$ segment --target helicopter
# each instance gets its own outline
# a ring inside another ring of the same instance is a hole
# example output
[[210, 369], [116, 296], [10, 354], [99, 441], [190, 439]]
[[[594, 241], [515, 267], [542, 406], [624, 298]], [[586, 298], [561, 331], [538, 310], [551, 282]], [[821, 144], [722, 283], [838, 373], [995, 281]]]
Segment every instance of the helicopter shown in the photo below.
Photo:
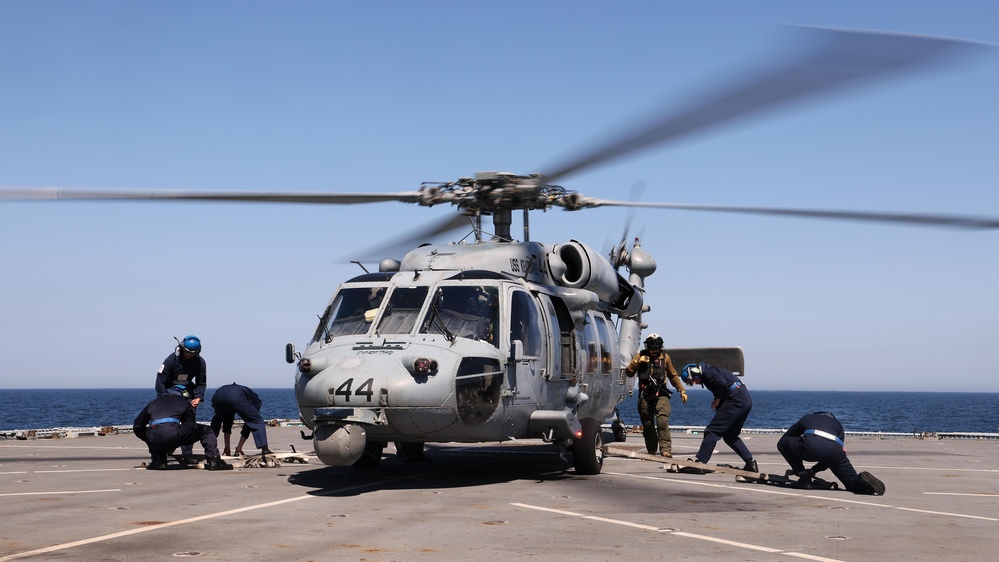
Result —
[[[574, 212], [600, 207], [636, 207], [788, 216], [996, 230], [999, 218], [639, 202], [591, 198], [560, 186], [562, 179], [586, 169], [727, 122], [804, 98], [978, 48], [961, 40], [862, 31], [818, 29], [818, 43], [791, 64], [751, 77], [686, 110], [649, 120], [647, 125], [542, 173], [483, 172], [449, 182], [425, 183], [417, 190], [391, 193], [259, 193], [37, 188], [0, 189], [0, 199], [196, 201], [339, 204], [399, 202], [428, 207], [450, 205], [459, 212], [425, 230], [418, 238], [470, 227], [472, 240], [419, 246], [399, 258], [383, 257], [376, 272], [366, 272], [342, 283], [331, 296], [307, 345], [299, 352], [292, 343], [285, 347], [285, 361], [295, 365], [295, 392], [301, 416], [320, 460], [326, 465], [374, 468], [390, 442], [404, 458], [419, 459], [425, 443], [509, 441], [536, 437], [570, 453], [576, 474], [599, 474], [603, 465], [605, 420], [614, 419], [616, 406], [633, 391], [623, 369], [641, 345], [647, 280], [656, 270], [656, 262], [637, 239], [629, 246], [625, 237], [605, 256], [575, 238], [553, 244], [530, 240], [529, 213], [557, 208]], [[743, 351], [737, 347], [666, 349], [676, 364], [705, 361], [744, 375]], [[523, 240], [513, 239], [512, 224], [518, 210], [523, 220]]]

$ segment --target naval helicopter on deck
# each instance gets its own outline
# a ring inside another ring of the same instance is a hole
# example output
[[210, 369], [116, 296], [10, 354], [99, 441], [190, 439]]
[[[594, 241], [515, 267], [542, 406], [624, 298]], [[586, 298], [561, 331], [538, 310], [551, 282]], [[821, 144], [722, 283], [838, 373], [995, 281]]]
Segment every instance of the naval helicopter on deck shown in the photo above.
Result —
[[[615, 407], [632, 389], [623, 369], [641, 344], [644, 280], [656, 270], [655, 262], [636, 241], [630, 250], [622, 243], [606, 258], [576, 239], [553, 245], [510, 239], [510, 211], [579, 204], [579, 200], [558, 186], [543, 184], [543, 177], [481, 172], [475, 177], [435, 186], [424, 192], [425, 198], [455, 203], [473, 215], [475, 242], [467, 244], [424, 245], [406, 254], [402, 261], [382, 259], [378, 272], [360, 275], [341, 285], [329, 303], [308, 346], [299, 354], [288, 343], [286, 360], [297, 364], [296, 393], [303, 420], [311, 428], [317, 456], [328, 465], [376, 466], [387, 442], [394, 442], [401, 455], [421, 455], [424, 442], [502, 441], [536, 436], [572, 450], [574, 469], [583, 475], [600, 473], [603, 456], [602, 422], [616, 413]], [[743, 360], [741, 348], [683, 349], [684, 356], [707, 360], [741, 373]], [[491, 214], [495, 231], [488, 241], [482, 238], [481, 216]], [[617, 271], [620, 266], [627, 268], [628, 279]], [[613, 432], [622, 439], [623, 427]]]
[[[377, 272], [364, 272], [337, 287], [305, 349], [286, 345], [286, 360], [296, 365], [295, 392], [302, 420], [309, 427], [317, 456], [328, 465], [368, 468], [378, 464], [388, 443], [394, 442], [402, 455], [422, 453], [423, 444], [433, 442], [485, 442], [538, 438], [571, 450], [575, 471], [582, 474], [599, 474], [603, 460], [603, 423], [632, 389], [623, 369], [641, 344], [647, 278], [655, 272], [656, 263], [637, 240], [629, 247], [623, 238], [606, 257], [573, 237], [552, 245], [530, 240], [529, 213], [554, 208], [575, 211], [608, 206], [742, 213], [982, 229], [999, 229], [999, 219], [951, 215], [698, 205], [608, 200], [588, 197], [560, 186], [559, 180], [582, 170], [792, 101], [981, 47], [962, 40], [860, 31], [812, 29], [816, 44], [795, 50], [796, 58], [769, 71], [736, 81], [689, 108], [647, 120], [647, 125], [541, 174], [485, 173], [451, 182], [424, 184], [419, 190], [393, 193], [306, 193], [27, 188], [0, 188], [0, 200], [115, 200], [346, 204], [402, 202], [423, 206], [452, 205], [459, 212], [425, 232], [438, 234], [471, 226], [474, 241], [420, 246], [398, 259], [382, 258]], [[742, 352], [737, 346], [666, 350], [677, 364], [704, 360], [740, 373], [744, 371]], [[518, 210], [523, 215], [524, 240], [513, 239], [511, 221]], [[483, 218], [492, 218], [491, 231], [484, 230]]]

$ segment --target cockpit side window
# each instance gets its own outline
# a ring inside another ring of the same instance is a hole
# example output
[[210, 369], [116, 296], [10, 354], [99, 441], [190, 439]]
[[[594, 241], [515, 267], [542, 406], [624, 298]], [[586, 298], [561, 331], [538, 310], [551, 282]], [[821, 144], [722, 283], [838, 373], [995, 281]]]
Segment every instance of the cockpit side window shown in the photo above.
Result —
[[538, 310], [534, 300], [529, 293], [517, 290], [513, 292], [511, 301], [510, 328], [510, 341], [519, 340], [523, 343], [524, 354], [528, 356], [541, 356], [541, 327]]
[[601, 374], [610, 374], [612, 370], [611, 337], [611, 332], [606, 319], [602, 317], [596, 317], [598, 331], [600, 338], [599, 354], [600, 370]]
[[449, 337], [479, 340], [497, 346], [496, 327], [498, 323], [498, 289], [493, 286], [463, 285], [442, 285], [438, 289], [421, 325], [420, 333], [443, 334]]
[[415, 326], [428, 293], [428, 287], [423, 286], [419, 287], [396, 287], [389, 296], [376, 331], [381, 334], [409, 334]]
[[356, 287], [344, 288], [339, 292], [326, 310], [314, 335], [313, 341], [324, 340], [328, 342], [334, 337], [356, 335], [363, 334], [367, 332], [384, 295], [387, 286], [376, 287]]
[[599, 370], [599, 352], [598, 347], [599, 343], [596, 330], [594, 324], [593, 316], [588, 316], [583, 329], [583, 337], [586, 353], [586, 374], [596, 374]]

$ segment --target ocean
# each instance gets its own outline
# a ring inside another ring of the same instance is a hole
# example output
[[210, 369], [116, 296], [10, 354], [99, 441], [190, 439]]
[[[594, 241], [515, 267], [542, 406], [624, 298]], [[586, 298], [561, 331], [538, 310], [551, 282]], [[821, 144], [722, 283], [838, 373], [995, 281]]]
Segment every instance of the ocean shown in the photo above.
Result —
[[[747, 428], [774, 429], [787, 428], [804, 414], [819, 411], [832, 411], [848, 431], [901, 433], [950, 432], [999, 433], [999, 393], [874, 392], [757, 390], [752, 392], [754, 407], [746, 424]], [[94, 427], [131, 424], [138, 413], [155, 396], [152, 389], [84, 389], [0, 390], [0, 430], [36, 429], [62, 427]], [[671, 426], [704, 426], [711, 418], [711, 394], [704, 389], [690, 389], [688, 403], [683, 405], [675, 394], [672, 400]], [[255, 389], [263, 401], [262, 414], [267, 419], [299, 419], [293, 388]], [[618, 405], [623, 422], [629, 425], [639, 425], [635, 396]], [[206, 403], [198, 410], [199, 421], [208, 423], [213, 413], [208, 390]]]

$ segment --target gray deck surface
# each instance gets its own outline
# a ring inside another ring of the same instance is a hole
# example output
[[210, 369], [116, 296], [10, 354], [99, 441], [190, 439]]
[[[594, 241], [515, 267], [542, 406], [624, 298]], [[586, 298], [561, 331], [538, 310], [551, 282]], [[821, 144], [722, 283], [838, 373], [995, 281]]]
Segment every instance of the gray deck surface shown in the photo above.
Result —
[[[207, 560], [638, 560], [661, 559], [726, 560], [994, 560], [999, 552], [999, 441], [865, 437], [848, 439], [847, 448], [856, 469], [870, 471], [887, 483], [885, 497], [857, 496], [844, 491], [805, 491], [735, 481], [730, 474], [668, 474], [659, 463], [609, 456], [599, 476], [577, 476], [549, 445], [533, 441], [506, 444], [427, 446], [433, 462], [407, 465], [396, 458], [390, 445], [378, 469], [328, 468], [317, 462], [217, 472], [194, 469], [149, 471], [136, 467], [148, 457], [143, 443], [130, 434], [61, 439], [0, 440], [0, 560], [161, 560], [184, 558]], [[775, 446], [778, 435], [744, 435], [763, 472], [782, 473], [786, 467]], [[268, 427], [269, 442], [274, 451], [311, 450], [311, 442], [301, 440], [298, 427]], [[674, 454], [684, 458], [696, 451], [700, 436], [674, 432]], [[737, 457], [721, 443], [713, 463], [738, 463]], [[639, 449], [640, 436], [632, 434], [621, 446]]]

